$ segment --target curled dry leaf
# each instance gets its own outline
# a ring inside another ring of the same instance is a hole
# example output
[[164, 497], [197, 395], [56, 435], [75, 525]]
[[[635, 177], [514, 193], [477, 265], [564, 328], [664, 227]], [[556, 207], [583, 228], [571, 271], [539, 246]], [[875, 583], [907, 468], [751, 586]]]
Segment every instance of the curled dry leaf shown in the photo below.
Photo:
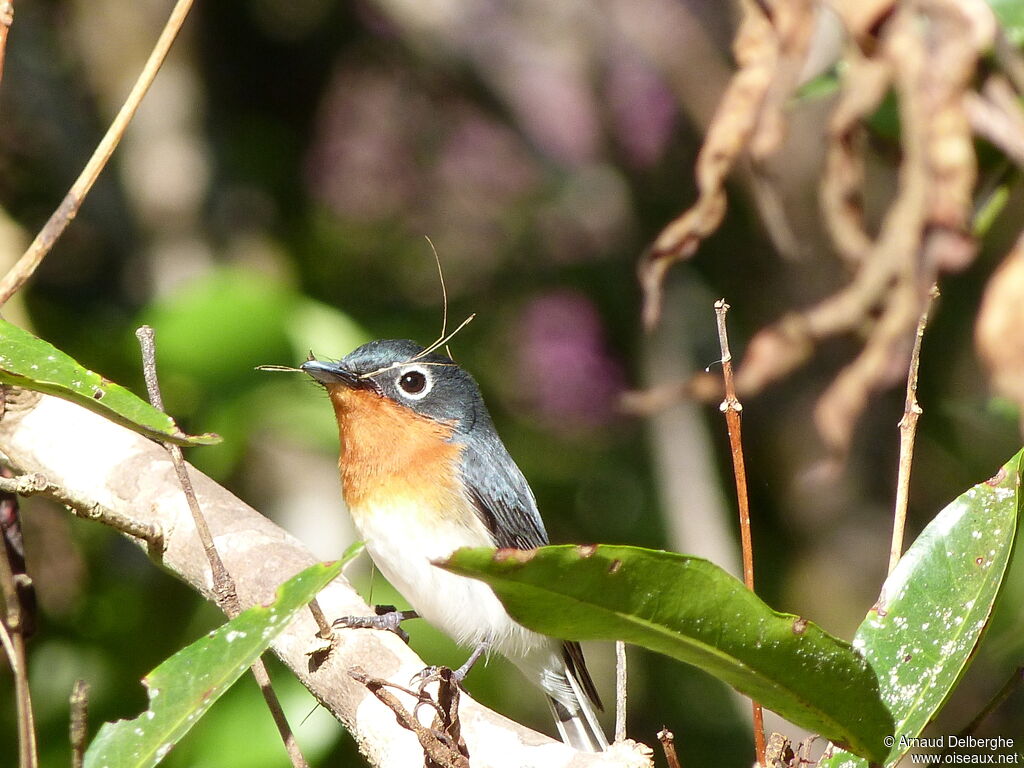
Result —
[[716, 112], [697, 160], [696, 174], [698, 190], [698, 201], [665, 228], [642, 258], [639, 268], [640, 281], [644, 292], [643, 324], [649, 329], [657, 324], [661, 310], [661, 287], [668, 268], [675, 262], [693, 255], [701, 242], [716, 230], [726, 211], [725, 181], [753, 134], [761, 107], [775, 70], [778, 57], [778, 42], [771, 23], [758, 4], [750, 0], [743, 0], [743, 17], [734, 45], [734, 54], [740, 69], [733, 77]]
[[989, 280], [984, 293], [975, 329], [975, 342], [979, 357], [988, 371], [993, 390], [1024, 409], [1024, 335], [1019, 331], [1024, 325], [1024, 236], [1022, 236]]
[[[845, 334], [864, 336], [863, 348], [823, 394], [815, 409], [816, 424], [834, 459], [848, 450], [856, 423], [873, 393], [905, 377], [917, 321], [929, 300], [930, 288], [941, 275], [961, 270], [974, 261], [977, 246], [971, 234], [977, 166], [972, 132], [982, 133], [1012, 156], [1024, 155], [1015, 136], [1024, 124], [1024, 112], [1004, 80], [991, 76], [983, 98], [973, 91], [981, 54], [992, 49], [998, 33], [993, 14], [983, 0], [835, 0], [830, 5], [844, 23], [848, 43], [840, 73], [841, 91], [828, 124], [825, 171], [820, 192], [823, 214], [837, 252], [852, 271], [845, 287], [805, 310], [786, 313], [780, 321], [756, 334], [735, 380], [740, 394], [753, 394], [806, 362], [823, 339]], [[795, 85], [794, 65], [806, 52], [816, 4], [801, 2], [773, 4], [770, 18], [748, 2], [735, 48], [740, 67], [727, 91], [697, 163], [699, 202], [664, 229], [641, 264], [647, 327], [658, 321], [661, 279], [672, 262], [689, 256], [720, 222], [725, 210], [724, 179], [744, 150], [757, 158], [777, 147], [786, 103]], [[865, 220], [864, 205], [868, 123], [890, 93], [895, 97], [899, 119], [898, 181], [891, 200], [877, 223]]]

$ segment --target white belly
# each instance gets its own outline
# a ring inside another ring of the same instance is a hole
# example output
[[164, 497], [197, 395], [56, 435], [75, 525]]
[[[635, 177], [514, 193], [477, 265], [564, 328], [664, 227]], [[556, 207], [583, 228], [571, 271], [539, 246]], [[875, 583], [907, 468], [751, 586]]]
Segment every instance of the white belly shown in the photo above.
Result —
[[471, 647], [488, 640], [493, 648], [521, 666], [533, 667], [539, 656], [548, 657], [555, 643], [548, 638], [528, 630], [512, 620], [489, 586], [480, 581], [456, 575], [432, 564], [432, 560], [444, 559], [460, 547], [494, 546], [482, 522], [473, 514], [465, 524], [449, 520], [431, 519], [419, 512], [414, 501], [374, 508], [364, 508], [354, 511], [353, 518], [377, 567], [420, 616], [462, 645]]

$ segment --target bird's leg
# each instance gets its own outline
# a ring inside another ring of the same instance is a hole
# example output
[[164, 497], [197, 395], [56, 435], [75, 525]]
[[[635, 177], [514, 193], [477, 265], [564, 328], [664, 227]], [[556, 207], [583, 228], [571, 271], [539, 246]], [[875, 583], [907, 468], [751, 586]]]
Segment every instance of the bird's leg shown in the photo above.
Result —
[[[474, 649], [466, 662], [452, 673], [452, 679], [456, 684], [461, 684], [470, 671], [477, 662], [489, 649], [492, 643], [488, 640], [483, 640]], [[436, 682], [439, 678], [438, 672], [441, 667], [435, 666], [428, 666], [412, 677], [411, 684], [418, 685], [420, 691], [431, 682]]]
[[404, 642], [409, 643], [409, 635], [400, 626], [401, 622], [409, 619], [418, 618], [418, 614], [412, 610], [400, 611], [391, 605], [376, 605], [374, 608], [376, 615], [372, 616], [345, 616], [334, 620], [331, 626], [350, 628], [367, 628], [383, 630], [392, 632], [399, 636]]

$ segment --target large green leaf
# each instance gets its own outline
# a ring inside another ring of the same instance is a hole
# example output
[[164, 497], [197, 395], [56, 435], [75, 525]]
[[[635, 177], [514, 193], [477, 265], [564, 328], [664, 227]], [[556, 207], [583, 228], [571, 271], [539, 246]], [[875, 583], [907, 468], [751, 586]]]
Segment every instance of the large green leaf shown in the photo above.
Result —
[[459, 549], [444, 566], [454, 572], [482, 579], [492, 586], [513, 617], [528, 627], [553, 636], [573, 640], [625, 640], [700, 667], [793, 722], [842, 743], [857, 753], [876, 760], [888, 753], [882, 739], [893, 731], [892, 719], [880, 699], [878, 680], [862, 656], [848, 643], [825, 633], [820, 627], [797, 616], [775, 612], [733, 577], [709, 561], [673, 553], [625, 546], [545, 547], [531, 551], [479, 549]]
[[83, 367], [72, 358], [51, 345], [20, 328], [0, 319], [0, 383], [7, 384], [60, 397], [76, 403], [148, 437], [184, 445], [208, 445], [220, 442], [220, 438], [213, 434], [190, 436], [181, 431], [171, 417], [158, 410], [126, 389]]
[[156, 765], [211, 706], [263, 652], [280, 632], [287, 627], [292, 616], [304, 607], [331, 581], [339, 574], [344, 564], [361, 551], [361, 545], [352, 546], [336, 563], [313, 565], [279, 587], [277, 599], [270, 605], [252, 607], [211, 633], [178, 652], [155, 668], [144, 680], [150, 700], [150, 708], [135, 719], [104, 724], [85, 753], [86, 768], [139, 768]]
[[[907, 739], [918, 736], [942, 706], [967, 667], [987, 625], [1009, 565], [1017, 531], [1022, 451], [1007, 463], [995, 477], [968, 490], [936, 516], [908, 550], [884, 584], [881, 595], [855, 635], [854, 645], [862, 650], [880, 678], [882, 694], [896, 721], [891, 749], [884, 764], [893, 765], [909, 750]], [[824, 768], [858, 768], [868, 765], [862, 760], [840, 750], [819, 764]]]

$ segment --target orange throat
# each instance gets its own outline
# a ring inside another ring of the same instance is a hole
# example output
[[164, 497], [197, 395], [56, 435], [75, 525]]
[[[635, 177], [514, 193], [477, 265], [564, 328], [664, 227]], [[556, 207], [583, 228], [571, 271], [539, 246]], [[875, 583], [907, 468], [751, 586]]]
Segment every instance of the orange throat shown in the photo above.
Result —
[[328, 390], [338, 423], [341, 448], [339, 463], [344, 499], [357, 523], [362, 510], [384, 505], [393, 500], [417, 500], [426, 508], [444, 508], [443, 500], [457, 494], [457, 472], [461, 446], [449, 441], [454, 433], [453, 425], [428, 418], [370, 390], [356, 390], [340, 385], [329, 385]]

